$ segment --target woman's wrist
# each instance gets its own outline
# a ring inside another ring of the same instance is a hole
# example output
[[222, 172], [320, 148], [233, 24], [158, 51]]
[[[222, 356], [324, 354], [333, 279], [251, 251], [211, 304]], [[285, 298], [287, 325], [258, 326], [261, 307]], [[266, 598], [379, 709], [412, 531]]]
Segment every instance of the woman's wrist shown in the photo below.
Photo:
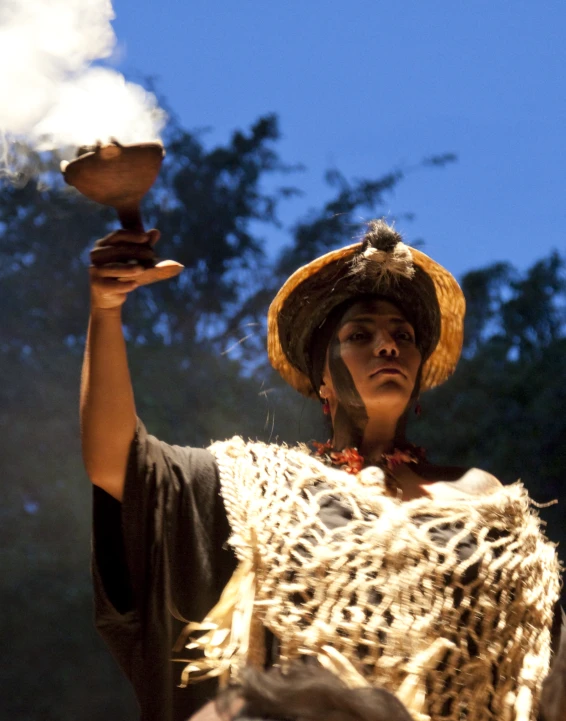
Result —
[[97, 306], [91, 303], [91, 310], [90, 312], [93, 319], [112, 317], [121, 319], [122, 313], [122, 305], [107, 308], [103, 307]]

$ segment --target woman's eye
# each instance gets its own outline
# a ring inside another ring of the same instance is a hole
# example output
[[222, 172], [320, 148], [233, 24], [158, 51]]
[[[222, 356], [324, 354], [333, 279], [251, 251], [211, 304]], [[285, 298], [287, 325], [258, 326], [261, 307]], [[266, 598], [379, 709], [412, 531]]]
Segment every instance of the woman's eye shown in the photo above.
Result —
[[349, 341], [356, 342], [360, 342], [366, 340], [368, 337], [368, 333], [363, 331], [354, 331], [347, 336], [346, 340]]
[[401, 341], [402, 340], [414, 343], [416, 341], [415, 340], [412, 334], [408, 331], [401, 331], [397, 333], [397, 339], [398, 337]]

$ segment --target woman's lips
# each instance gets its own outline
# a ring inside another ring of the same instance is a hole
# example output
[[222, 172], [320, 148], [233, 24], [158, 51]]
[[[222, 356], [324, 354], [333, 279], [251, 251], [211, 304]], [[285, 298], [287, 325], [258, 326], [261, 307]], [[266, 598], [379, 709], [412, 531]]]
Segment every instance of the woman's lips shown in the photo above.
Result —
[[405, 376], [405, 374], [400, 368], [392, 366], [383, 366], [373, 371], [370, 375], [371, 378], [377, 375], [384, 374], [389, 374], [400, 375]]

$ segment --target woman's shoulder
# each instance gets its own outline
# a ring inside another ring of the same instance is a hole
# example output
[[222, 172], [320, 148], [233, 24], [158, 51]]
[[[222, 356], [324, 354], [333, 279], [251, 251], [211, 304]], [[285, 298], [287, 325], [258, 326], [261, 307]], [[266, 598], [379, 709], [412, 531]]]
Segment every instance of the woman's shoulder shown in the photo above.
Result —
[[431, 482], [447, 485], [452, 490], [468, 494], [474, 496], [481, 496], [493, 493], [499, 490], [503, 487], [500, 481], [492, 474], [482, 469], [474, 467], [450, 466], [433, 464], [429, 464], [419, 469], [419, 475]]
[[305, 462], [307, 458], [314, 459], [311, 451], [307, 445], [299, 444], [290, 446], [284, 443], [266, 442], [258, 440], [246, 439], [240, 436], [235, 436], [224, 441], [216, 441], [206, 449], [216, 457], [217, 462], [221, 459], [246, 461], [253, 460], [255, 464], [271, 463], [276, 460], [280, 462], [286, 460], [292, 463]]

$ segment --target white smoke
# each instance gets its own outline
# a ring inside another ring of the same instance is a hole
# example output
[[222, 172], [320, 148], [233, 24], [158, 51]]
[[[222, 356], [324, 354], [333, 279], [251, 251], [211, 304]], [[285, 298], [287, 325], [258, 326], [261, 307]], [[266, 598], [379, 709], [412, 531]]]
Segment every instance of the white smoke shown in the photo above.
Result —
[[0, 0], [0, 133], [4, 139], [4, 165], [11, 146], [23, 145], [36, 150], [62, 149], [108, 141], [112, 136], [123, 143], [157, 140], [166, 118], [155, 97], [140, 86], [127, 81], [116, 70], [91, 64], [95, 61], [110, 57], [116, 45], [116, 40], [111, 24], [114, 15], [110, 0]]

